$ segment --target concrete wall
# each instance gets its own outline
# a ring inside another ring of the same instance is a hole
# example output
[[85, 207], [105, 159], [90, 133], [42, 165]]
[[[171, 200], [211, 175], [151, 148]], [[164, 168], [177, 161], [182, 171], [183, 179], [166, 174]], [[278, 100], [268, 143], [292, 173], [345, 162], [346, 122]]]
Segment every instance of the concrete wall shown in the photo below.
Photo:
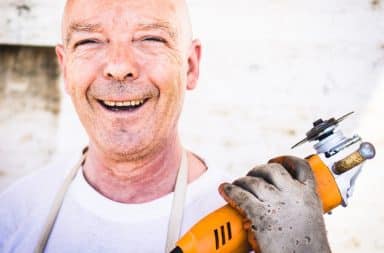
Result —
[[59, 42], [60, 34], [59, 24], [61, 19], [62, 8], [64, 4], [64, 0], [0, 0], [0, 12], [1, 16], [0, 21], [0, 44], [32, 45], [47, 46], [55, 44]]
[[[384, 176], [382, 151], [384, 146], [383, 118], [384, 112], [384, 9], [380, 0], [325, 0], [321, 1], [293, 0], [288, 1], [278, 0], [239, 0], [235, 2], [227, 0], [189, 0], [195, 33], [203, 42], [203, 59], [201, 69], [201, 76], [197, 90], [188, 93], [180, 127], [185, 145], [200, 153], [218, 167], [237, 176], [243, 174], [255, 164], [263, 163], [273, 156], [281, 154], [295, 154], [303, 157], [312, 152], [311, 144], [293, 151], [288, 148], [302, 138], [314, 119], [340, 116], [350, 111], [356, 111], [355, 115], [340, 125], [347, 136], [357, 133], [377, 146], [377, 158], [367, 163], [358, 181], [354, 196], [348, 209], [339, 208], [326, 219], [329, 236], [334, 252], [384, 252], [384, 247], [381, 229], [384, 225], [384, 205], [381, 199], [384, 187], [382, 183]], [[60, 115], [53, 119], [54, 124], [47, 120], [31, 135], [37, 137], [41, 128], [48, 133], [52, 130], [52, 135], [44, 135], [52, 141], [57, 156], [67, 155], [86, 143], [86, 139], [68, 98], [61, 90]], [[43, 38], [59, 29], [59, 24], [50, 23], [46, 32], [40, 33]], [[31, 115], [39, 115], [39, 110], [21, 114], [21, 122], [31, 121]], [[27, 163], [41, 159], [31, 153], [24, 152]], [[49, 5], [56, 13], [59, 7], [53, 9], [53, 1], [42, 8], [43, 1], [33, 7], [42, 10]], [[48, 24], [51, 19], [44, 21], [44, 10], [38, 16], [41, 24]], [[39, 38], [53, 45], [59, 38], [53, 36], [49, 39]], [[19, 156], [7, 155], [7, 159], [19, 160]], [[16, 141], [15, 150], [22, 149], [23, 145]], [[9, 8], [9, 12], [15, 13], [15, 9]], [[30, 20], [26, 27], [33, 26]]]
[[17, 178], [24, 175], [48, 162], [56, 149], [56, 137], [60, 107], [59, 73], [57, 63], [54, 57], [54, 52], [52, 48], [41, 47], [0, 45], [0, 159], [0, 190]]

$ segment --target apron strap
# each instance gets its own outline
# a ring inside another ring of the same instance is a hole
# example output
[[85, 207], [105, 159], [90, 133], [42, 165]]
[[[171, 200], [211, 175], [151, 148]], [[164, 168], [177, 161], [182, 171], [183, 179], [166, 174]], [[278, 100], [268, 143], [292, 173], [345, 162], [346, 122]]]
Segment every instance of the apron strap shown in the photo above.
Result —
[[176, 243], [179, 238], [182, 225], [184, 206], [187, 186], [188, 172], [188, 165], [187, 152], [183, 151], [181, 162], [178, 173], [176, 181], [174, 193], [170, 215], [169, 220], [167, 237], [165, 253], [169, 253], [175, 247]]
[[54, 224], [63, 202], [66, 193], [70, 185], [78, 171], [80, 167], [84, 164], [87, 151], [88, 151], [88, 147], [83, 149], [82, 156], [76, 164], [70, 171], [66, 177], [64, 181], [56, 195], [48, 216], [45, 223], [42, 231], [40, 235], [36, 246], [33, 252], [36, 253], [43, 253]]
[[[168, 229], [166, 245], [166, 253], [169, 253], [174, 248], [180, 234], [183, 216], [185, 198], [186, 192], [188, 173], [188, 164], [187, 153], [184, 149], [182, 156], [181, 163], [178, 172], [172, 205], [171, 213], [170, 213]], [[84, 164], [88, 147], [83, 150], [81, 157], [74, 167], [69, 172], [56, 195], [45, 224], [41, 233], [38, 239], [37, 244], [33, 252], [36, 253], [43, 253], [47, 244], [50, 235], [66, 194], [71, 183], [80, 169]]]

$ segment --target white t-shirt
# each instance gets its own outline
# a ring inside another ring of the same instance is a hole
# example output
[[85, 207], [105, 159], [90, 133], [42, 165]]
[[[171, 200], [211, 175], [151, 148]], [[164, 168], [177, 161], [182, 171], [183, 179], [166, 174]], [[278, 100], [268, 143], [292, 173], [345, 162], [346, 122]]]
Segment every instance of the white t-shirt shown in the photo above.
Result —
[[[95, 191], [85, 180], [82, 171], [78, 172], [67, 193], [46, 247], [46, 253], [64, 253], [111, 252], [115, 253], [122, 252], [164, 252], [173, 193], [143, 204], [125, 204], [112, 201]], [[62, 171], [52, 168], [44, 169], [20, 181], [0, 195], [0, 252], [32, 252], [44, 223], [55, 194], [65, 175], [61, 164]], [[182, 234], [200, 219], [225, 203], [219, 195], [217, 189], [219, 184], [228, 178], [221, 172], [210, 167], [207, 171], [195, 181], [188, 185], [182, 227]]]

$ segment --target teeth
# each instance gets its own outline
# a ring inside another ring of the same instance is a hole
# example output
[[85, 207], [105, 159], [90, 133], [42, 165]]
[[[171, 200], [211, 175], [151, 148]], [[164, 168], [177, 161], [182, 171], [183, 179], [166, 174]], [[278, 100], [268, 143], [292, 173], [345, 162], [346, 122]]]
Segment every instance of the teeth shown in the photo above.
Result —
[[108, 106], [114, 107], [117, 106], [135, 106], [140, 105], [144, 103], [144, 102], [143, 98], [142, 100], [138, 100], [124, 101], [111, 101], [105, 100], [102, 102]]
[[105, 104], [109, 106], [114, 106], [117, 104], [113, 101], [103, 101], [104, 103]]

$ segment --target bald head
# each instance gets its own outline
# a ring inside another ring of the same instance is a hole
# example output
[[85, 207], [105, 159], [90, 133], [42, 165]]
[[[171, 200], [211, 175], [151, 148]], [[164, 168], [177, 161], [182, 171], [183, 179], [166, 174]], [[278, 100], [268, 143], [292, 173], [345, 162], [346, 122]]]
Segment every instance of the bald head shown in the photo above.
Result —
[[[113, 19], [109, 24], [113, 26], [120, 18], [127, 24], [127, 28], [136, 23], [160, 23], [158, 27], [169, 26], [170, 30], [169, 32], [174, 33], [175, 37], [184, 45], [190, 45], [192, 38], [192, 32], [190, 18], [188, 8], [185, 0], [146, 0], [142, 1], [132, 0], [67, 0], [64, 11], [62, 22], [62, 36], [63, 44], [67, 45], [70, 40], [72, 35], [81, 23], [85, 23], [89, 20], [103, 19], [106, 13], [114, 12]], [[99, 28], [96, 23], [94, 27], [82, 27], [82, 29], [92, 31]], [[154, 27], [158, 26], [154, 24]]]

